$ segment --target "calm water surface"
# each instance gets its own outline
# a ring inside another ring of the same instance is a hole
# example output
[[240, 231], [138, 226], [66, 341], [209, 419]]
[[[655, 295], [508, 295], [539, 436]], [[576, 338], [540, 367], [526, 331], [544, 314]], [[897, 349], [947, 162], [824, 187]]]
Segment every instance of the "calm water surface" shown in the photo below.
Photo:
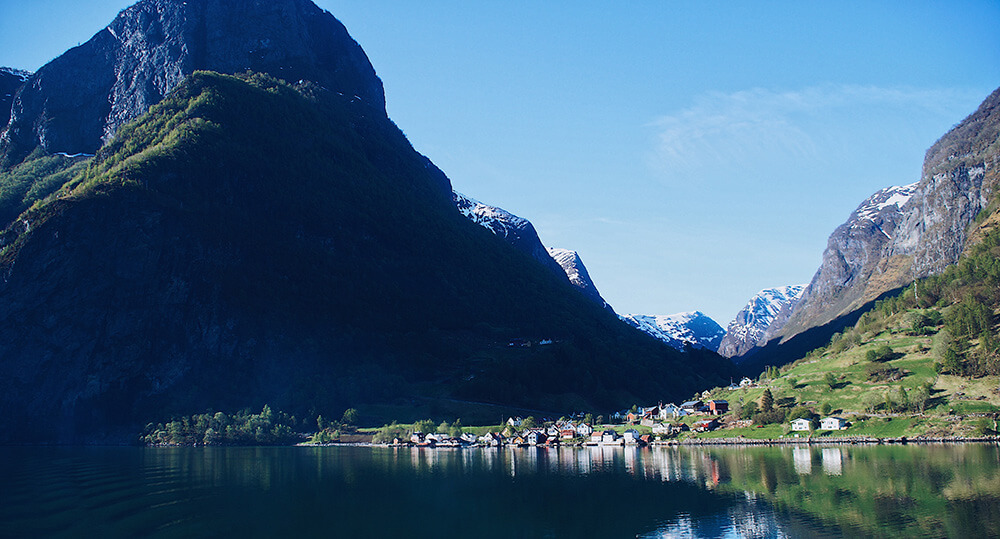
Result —
[[0, 534], [4, 537], [303, 537], [698, 537], [1000, 537], [1000, 454], [996, 445], [971, 445], [868, 447], [701, 448], [425, 449], [344, 447], [300, 448], [0, 448]]

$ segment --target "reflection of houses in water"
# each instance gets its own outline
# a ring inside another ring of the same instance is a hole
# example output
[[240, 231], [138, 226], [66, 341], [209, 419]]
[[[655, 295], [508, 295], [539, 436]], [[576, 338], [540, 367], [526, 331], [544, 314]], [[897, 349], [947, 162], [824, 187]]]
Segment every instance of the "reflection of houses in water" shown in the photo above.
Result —
[[842, 475], [842, 449], [838, 447], [822, 448], [822, 466], [825, 473], [829, 475]]
[[793, 465], [796, 472], [800, 474], [810, 474], [812, 470], [811, 455], [810, 448], [796, 447], [792, 449]]
[[627, 445], [624, 449], [624, 461], [626, 472], [631, 475], [636, 475], [636, 462], [638, 455], [638, 449], [636, 445]]

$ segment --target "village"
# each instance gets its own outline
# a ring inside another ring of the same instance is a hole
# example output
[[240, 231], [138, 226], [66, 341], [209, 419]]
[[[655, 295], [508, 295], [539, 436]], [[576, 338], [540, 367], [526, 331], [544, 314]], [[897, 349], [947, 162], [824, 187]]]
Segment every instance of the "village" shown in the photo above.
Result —
[[[702, 433], [724, 428], [752, 427], [752, 420], [741, 419], [731, 414], [728, 401], [720, 399], [686, 401], [679, 405], [671, 403], [645, 407], [637, 406], [610, 414], [606, 423], [600, 415], [595, 422], [590, 414], [578, 413], [568, 419], [535, 421], [534, 418], [509, 417], [504, 424], [480, 434], [465, 432], [458, 436], [447, 433], [433, 433], [413, 432], [408, 438], [396, 436], [387, 444], [397, 446], [428, 447], [519, 447], [564, 445], [583, 446], [667, 445], [678, 443], [678, 436], [685, 432]], [[788, 430], [795, 433], [822, 430], [832, 431], [846, 429], [847, 423], [844, 418], [833, 416], [816, 420], [797, 418], [789, 422]], [[755, 386], [756, 382], [744, 377], [739, 385], [734, 384], [730, 388]]]

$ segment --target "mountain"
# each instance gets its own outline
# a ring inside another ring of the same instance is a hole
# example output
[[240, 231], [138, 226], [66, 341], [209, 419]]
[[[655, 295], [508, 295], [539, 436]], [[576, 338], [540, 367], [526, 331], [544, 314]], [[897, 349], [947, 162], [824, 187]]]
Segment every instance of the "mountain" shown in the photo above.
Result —
[[[33, 143], [28, 159], [1, 171], [3, 184], [26, 187], [0, 239], [0, 441], [124, 442], [148, 423], [207, 409], [229, 410], [270, 405], [305, 418], [334, 415], [351, 406], [403, 419], [500, 411], [494, 404], [543, 410], [614, 409], [636, 401], [678, 398], [731, 377], [732, 366], [710, 352], [682, 354], [631, 328], [566, 284], [566, 279], [458, 212], [448, 178], [414, 148], [383, 112], [379, 79], [334, 17], [296, 0], [275, 2], [148, 0], [129, 8], [95, 38], [40, 69], [17, 94], [26, 107], [45, 93], [53, 106], [78, 100], [78, 127], [66, 118], [25, 138], [24, 114], [8, 123], [6, 157], [23, 155], [23, 140]], [[103, 77], [110, 58], [143, 57], [135, 75], [148, 67], [149, 81], [168, 81], [177, 65], [162, 51], [188, 58], [261, 58], [259, 66], [295, 66], [291, 83], [262, 73], [192, 72], [135, 121], [114, 125], [95, 103], [102, 100], [113, 110], [133, 110], [115, 101], [141, 102], [138, 96], [35, 83]], [[323, 49], [300, 57], [245, 38], [274, 32]], [[551, 346], [509, 347], [508, 342], [554, 340]], [[297, 78], [315, 65], [315, 80]], [[99, 145], [107, 127], [115, 133], [104, 145]], [[53, 155], [91, 150], [95, 156]]]
[[196, 70], [210, 70], [224, 73], [263, 72], [290, 82], [306, 80], [366, 104], [372, 114], [385, 115], [383, 88], [364, 52], [337, 19], [308, 0], [277, 0], [265, 2], [242, 0], [144, 0], [122, 11], [109, 25], [85, 43], [66, 52], [29, 77], [22, 92], [16, 96], [11, 121], [0, 143], [0, 166], [9, 167], [21, 162], [38, 146], [48, 153], [94, 154], [103, 143], [109, 141], [123, 124], [138, 118]]
[[597, 304], [614, 313], [612, 306], [606, 302], [597, 289], [578, 253], [575, 251], [559, 248], [548, 248], [548, 252], [552, 259], [556, 261], [565, 273], [571, 284], [578, 288], [587, 297]]
[[530, 256], [557, 275], [564, 277], [587, 298], [613, 313], [613, 309], [600, 295], [580, 257], [575, 251], [557, 248], [545, 248], [531, 222], [498, 207], [488, 205], [455, 191], [453, 197], [456, 206], [463, 215], [473, 222], [485, 228], [506, 241], [519, 250]]
[[920, 181], [914, 185], [885, 189], [866, 200], [831, 236], [820, 267], [798, 302], [792, 307], [779, 313], [765, 337], [768, 343], [740, 361], [741, 368], [752, 374], [768, 365], [780, 365], [796, 359], [818, 346], [828, 343], [833, 335], [853, 326], [878, 300], [889, 297], [915, 279], [940, 274], [999, 220], [995, 211], [1000, 204], [996, 196], [1000, 147], [1000, 116], [997, 112], [1000, 96], [999, 88], [985, 99], [975, 112], [954, 127], [927, 151]]
[[453, 197], [455, 205], [463, 215], [473, 222], [485, 228], [517, 249], [531, 257], [558, 276], [564, 276], [563, 268], [551, 257], [546, 249], [542, 244], [532, 223], [501, 208], [485, 204], [455, 191]]
[[784, 287], [764, 289], [756, 294], [728, 325], [725, 335], [718, 348], [720, 355], [731, 358], [738, 358], [746, 355], [759, 346], [766, 342], [765, 336], [773, 324], [781, 322], [777, 315], [783, 311], [788, 312], [800, 297], [806, 285], [793, 285]]
[[976, 111], [948, 132], [926, 152], [920, 181], [910, 186], [887, 188], [870, 197], [831, 235], [820, 267], [783, 326], [767, 335], [785, 342], [796, 335], [846, 316], [876, 299], [919, 278], [937, 274], [956, 262], [980, 224], [977, 219], [989, 214], [995, 206], [1000, 155], [1000, 88], [985, 99]]
[[30, 73], [6, 67], [0, 67], [0, 126], [6, 126], [9, 121], [14, 97], [18, 90], [23, 86], [25, 81], [30, 77]]
[[621, 319], [630, 325], [662, 341], [679, 350], [683, 350], [689, 346], [696, 349], [717, 350], [725, 334], [725, 330], [711, 318], [701, 312], [696, 311], [667, 315], [643, 315], [633, 314], [621, 315]]

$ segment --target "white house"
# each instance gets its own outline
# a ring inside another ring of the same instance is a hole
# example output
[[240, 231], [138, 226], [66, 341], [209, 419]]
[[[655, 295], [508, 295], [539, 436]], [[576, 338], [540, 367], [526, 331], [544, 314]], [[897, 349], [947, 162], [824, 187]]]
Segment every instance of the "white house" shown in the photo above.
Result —
[[617, 443], [618, 437], [617, 433], [613, 430], [608, 429], [608, 430], [603, 431], [601, 441], [601, 443], [606, 444], [613, 444]]
[[846, 420], [843, 418], [832, 416], [831, 417], [823, 418], [820, 423], [820, 428], [824, 430], [841, 430], [846, 428]]
[[585, 423], [580, 423], [576, 428], [576, 432], [578, 436], [584, 437], [589, 436], [593, 433], [593, 428], [589, 425]]
[[799, 418], [791, 421], [791, 430], [796, 431], [809, 431], [811, 422], [810, 420], [803, 418]]
[[652, 433], [655, 435], [668, 435], [673, 431], [669, 425], [662, 423], [655, 423], [652, 427]]
[[631, 445], [638, 444], [640, 435], [638, 431], [634, 429], [628, 429], [623, 433], [624, 443]]
[[546, 434], [541, 431], [536, 430], [532, 430], [527, 434], [526, 438], [526, 442], [530, 445], [539, 445], [545, 443], [546, 439]]

